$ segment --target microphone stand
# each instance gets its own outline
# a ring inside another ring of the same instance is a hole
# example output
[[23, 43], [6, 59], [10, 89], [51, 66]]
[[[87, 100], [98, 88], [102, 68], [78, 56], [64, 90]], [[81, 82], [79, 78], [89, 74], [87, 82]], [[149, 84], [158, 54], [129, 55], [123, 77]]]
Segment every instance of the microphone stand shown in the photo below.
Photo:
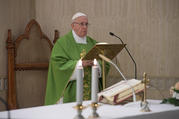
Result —
[[[129, 51], [126, 46], [124, 47], [125, 49], [128, 53], [134, 64], [135, 68], [135, 79], [137, 79], [137, 66], [135, 61]], [[108, 33], [112, 36], [113, 36], [117, 37], [122, 43], [123, 45], [124, 43], [121, 38], [115, 35], [114, 33], [110, 32]]]

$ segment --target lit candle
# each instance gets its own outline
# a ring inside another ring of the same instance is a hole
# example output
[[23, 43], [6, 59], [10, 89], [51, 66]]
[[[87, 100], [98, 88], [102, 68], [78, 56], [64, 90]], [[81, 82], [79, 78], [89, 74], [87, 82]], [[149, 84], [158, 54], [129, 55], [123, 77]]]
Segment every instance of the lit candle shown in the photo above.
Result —
[[76, 77], [77, 77], [76, 92], [76, 99], [77, 105], [82, 105], [83, 97], [83, 73], [82, 60], [79, 60], [78, 64], [77, 65], [77, 72]]
[[97, 61], [98, 60], [94, 59], [94, 65], [92, 67], [92, 88], [91, 86], [92, 93], [91, 97], [92, 101], [92, 103], [97, 103], [97, 99], [98, 87], [98, 70]]

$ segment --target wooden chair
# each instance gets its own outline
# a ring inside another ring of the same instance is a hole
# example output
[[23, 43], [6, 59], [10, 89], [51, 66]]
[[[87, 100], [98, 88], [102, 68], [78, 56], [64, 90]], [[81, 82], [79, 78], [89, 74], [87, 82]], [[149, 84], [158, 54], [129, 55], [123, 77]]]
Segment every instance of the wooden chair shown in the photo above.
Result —
[[[14, 109], [28, 107], [43, 105], [44, 103], [46, 85], [48, 66], [48, 64], [52, 48], [53, 48], [53, 44], [52, 43], [47, 36], [43, 33], [39, 24], [36, 20], [32, 19], [27, 25], [23, 34], [17, 37], [17, 39], [13, 40], [11, 31], [9, 28], [8, 33], [7, 43], [8, 63], [8, 89], [7, 96], [8, 108], [10, 109]], [[54, 44], [59, 37], [59, 33], [56, 29], [55, 31], [55, 35], [53, 43], [54, 41]], [[27, 99], [27, 101], [24, 100]]]

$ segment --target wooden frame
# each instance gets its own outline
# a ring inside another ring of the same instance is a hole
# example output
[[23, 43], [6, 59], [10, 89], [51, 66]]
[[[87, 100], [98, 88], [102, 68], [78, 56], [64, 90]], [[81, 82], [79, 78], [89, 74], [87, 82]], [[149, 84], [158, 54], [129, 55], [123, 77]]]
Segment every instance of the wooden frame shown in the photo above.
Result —
[[[13, 41], [12, 37], [12, 33], [10, 29], [8, 31], [7, 45], [8, 61], [8, 91], [7, 96], [8, 108], [11, 109], [16, 109], [18, 108], [17, 103], [16, 85], [15, 78], [15, 73], [16, 71], [27, 70], [47, 70], [48, 68], [48, 62], [41, 62], [22, 64], [21, 63], [17, 64], [16, 63], [16, 54], [21, 41], [25, 39], [29, 39], [30, 31], [33, 25], [36, 25], [40, 33], [40, 37], [41, 39], [45, 39], [48, 43], [48, 48], [49, 46], [52, 51], [53, 45], [49, 39], [42, 31], [40, 26], [36, 20], [32, 19], [27, 25], [25, 29], [25, 32], [21, 35], [15, 40]], [[59, 38], [59, 34], [58, 30], [55, 30], [55, 35], [53, 43], [55, 43], [58, 38]]]

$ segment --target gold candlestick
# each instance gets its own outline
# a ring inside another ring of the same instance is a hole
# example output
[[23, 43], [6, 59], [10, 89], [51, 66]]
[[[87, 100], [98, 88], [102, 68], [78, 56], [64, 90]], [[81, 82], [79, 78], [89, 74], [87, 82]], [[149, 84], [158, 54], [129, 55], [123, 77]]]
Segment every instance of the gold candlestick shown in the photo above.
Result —
[[147, 79], [147, 75], [144, 71], [142, 83], [144, 83], [144, 96], [141, 102], [141, 110], [139, 111], [146, 112], [150, 112], [151, 111], [148, 106], [147, 97], [147, 91], [146, 87], [149, 82], [149, 79]]
[[93, 103], [91, 104], [92, 110], [92, 114], [87, 118], [90, 119], [94, 119], [99, 118], [99, 114], [97, 113], [97, 109], [99, 106], [99, 104], [97, 103]]
[[73, 118], [76, 119], [86, 119], [82, 116], [81, 112], [82, 114], [82, 110], [86, 108], [87, 107], [85, 107], [81, 104], [79, 105], [77, 105], [72, 108], [78, 109], [77, 110], [77, 115]]

